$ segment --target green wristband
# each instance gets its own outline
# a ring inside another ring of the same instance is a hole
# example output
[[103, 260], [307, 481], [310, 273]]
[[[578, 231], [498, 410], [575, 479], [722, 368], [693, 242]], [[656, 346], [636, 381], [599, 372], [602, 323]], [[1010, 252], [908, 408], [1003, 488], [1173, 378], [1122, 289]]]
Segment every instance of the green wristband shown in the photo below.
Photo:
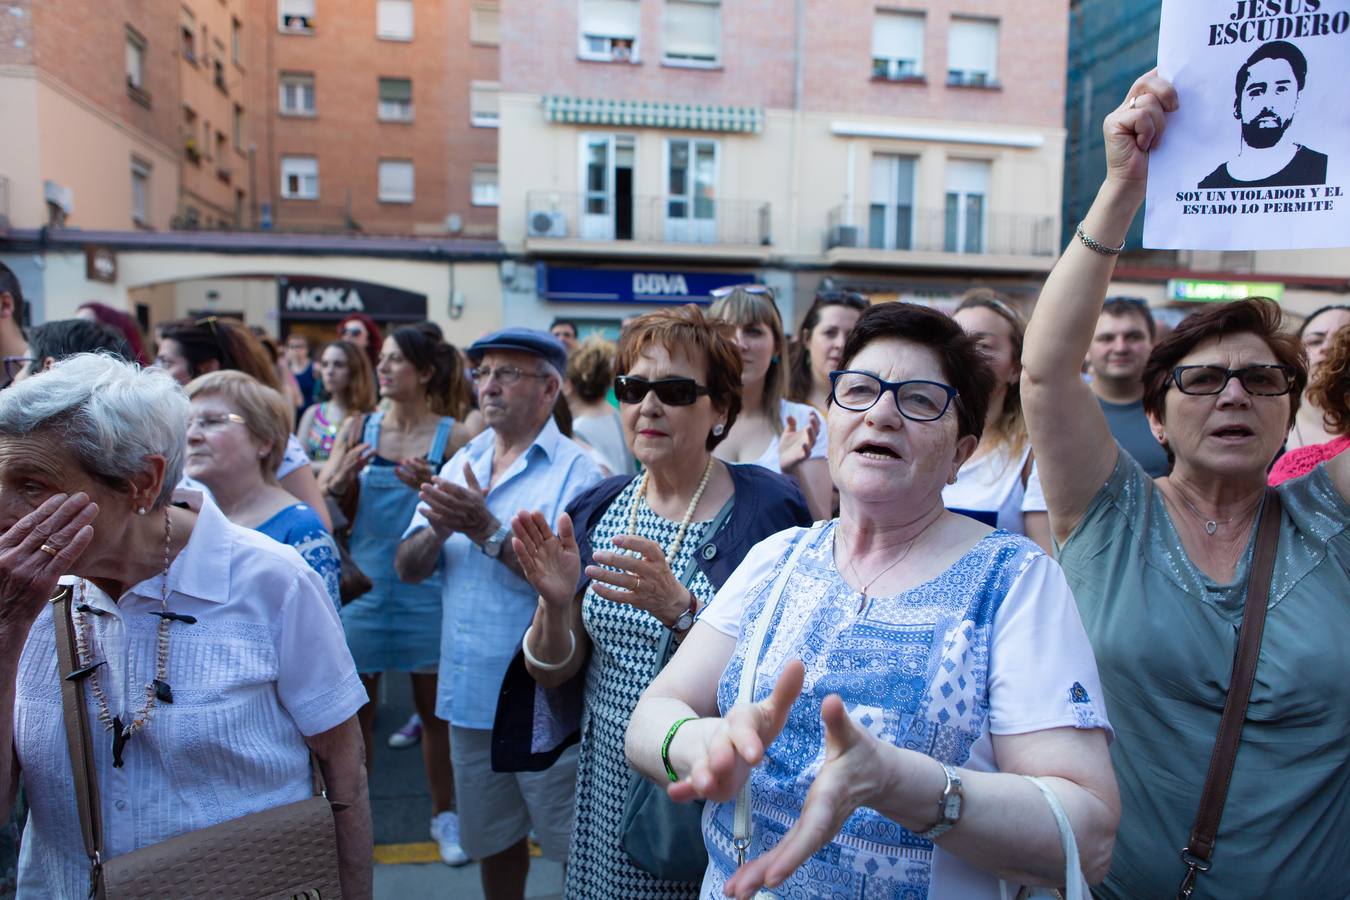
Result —
[[669, 748], [677, 732], [683, 724], [699, 718], [695, 716], [678, 719], [669, 729], [662, 743], [661, 750], [661, 758], [670, 781], [676, 782], [680, 779], [672, 766], [669, 756]]

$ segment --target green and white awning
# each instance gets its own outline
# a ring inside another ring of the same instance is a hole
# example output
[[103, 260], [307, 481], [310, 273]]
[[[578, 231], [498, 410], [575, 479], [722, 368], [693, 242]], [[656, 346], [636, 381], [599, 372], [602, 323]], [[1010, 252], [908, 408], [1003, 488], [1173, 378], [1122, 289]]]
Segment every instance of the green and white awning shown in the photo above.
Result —
[[723, 132], [758, 133], [763, 130], [763, 112], [760, 108], [644, 101], [601, 99], [551, 95], [544, 98], [545, 117], [549, 121], [569, 124], [642, 127]]

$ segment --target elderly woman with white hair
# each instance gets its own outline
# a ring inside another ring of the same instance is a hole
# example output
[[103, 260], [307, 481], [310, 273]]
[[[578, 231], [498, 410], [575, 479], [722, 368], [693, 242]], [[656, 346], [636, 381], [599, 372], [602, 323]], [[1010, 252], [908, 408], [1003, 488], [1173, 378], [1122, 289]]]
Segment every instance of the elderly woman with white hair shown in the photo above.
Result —
[[[371, 828], [357, 709], [366, 701], [336, 614], [318, 575], [275, 541], [229, 522], [213, 503], [193, 512], [171, 502], [183, 465], [190, 403], [168, 374], [84, 353], [0, 394], [0, 786], [0, 816], [8, 809], [21, 770], [31, 808], [19, 868], [18, 896], [84, 896], [91, 888], [91, 861], [85, 849], [71, 754], [83, 743], [99, 799], [89, 819], [102, 819], [101, 866], [119, 856], [187, 833], [312, 796], [311, 755], [316, 758], [333, 809], [341, 890], [348, 899], [371, 896]], [[87, 715], [89, 740], [68, 742], [61, 684], [72, 674]]]

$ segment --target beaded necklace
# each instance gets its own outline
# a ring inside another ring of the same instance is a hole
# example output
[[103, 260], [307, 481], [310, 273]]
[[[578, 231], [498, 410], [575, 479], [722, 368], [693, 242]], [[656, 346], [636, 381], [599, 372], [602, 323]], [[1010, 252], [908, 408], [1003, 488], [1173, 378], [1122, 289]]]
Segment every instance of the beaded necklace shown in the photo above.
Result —
[[87, 614], [100, 615], [104, 613], [85, 603], [86, 582], [80, 581], [80, 603], [75, 606], [76, 627], [75, 634], [77, 671], [72, 674], [76, 677], [89, 677], [91, 690], [96, 700], [99, 721], [113, 733], [112, 749], [114, 768], [123, 766], [122, 750], [134, 734], [146, 726], [157, 702], [173, 703], [172, 690], [166, 679], [169, 650], [169, 628], [174, 620], [194, 625], [196, 618], [169, 612], [167, 606], [169, 558], [172, 535], [171, 519], [166, 509], [164, 553], [161, 590], [161, 609], [153, 614], [161, 618], [157, 628], [155, 681], [145, 686], [146, 702], [129, 724], [124, 724], [120, 717], [111, 713], [98, 670], [107, 660], [91, 663], [92, 623]]
[[[671, 544], [665, 552], [666, 561], [672, 561], [676, 558], [689, 527], [696, 509], [707, 486], [713, 471], [715, 460], [710, 457], [700, 482], [692, 498]], [[631, 503], [627, 534], [637, 535], [637, 520], [640, 503], [646, 493], [651, 470], [645, 470]]]

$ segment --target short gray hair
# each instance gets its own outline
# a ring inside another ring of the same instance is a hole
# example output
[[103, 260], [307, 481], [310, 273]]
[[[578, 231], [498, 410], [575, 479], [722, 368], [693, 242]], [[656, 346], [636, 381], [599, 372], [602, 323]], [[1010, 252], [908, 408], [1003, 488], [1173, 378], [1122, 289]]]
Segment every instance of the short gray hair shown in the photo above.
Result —
[[175, 380], [160, 369], [145, 369], [103, 353], [80, 353], [57, 362], [48, 370], [0, 391], [0, 437], [50, 436], [71, 453], [86, 472], [106, 484], [125, 485], [144, 469], [146, 458], [158, 454], [166, 459], [163, 485], [154, 505], [156, 509], [168, 502], [182, 476], [190, 403]]

